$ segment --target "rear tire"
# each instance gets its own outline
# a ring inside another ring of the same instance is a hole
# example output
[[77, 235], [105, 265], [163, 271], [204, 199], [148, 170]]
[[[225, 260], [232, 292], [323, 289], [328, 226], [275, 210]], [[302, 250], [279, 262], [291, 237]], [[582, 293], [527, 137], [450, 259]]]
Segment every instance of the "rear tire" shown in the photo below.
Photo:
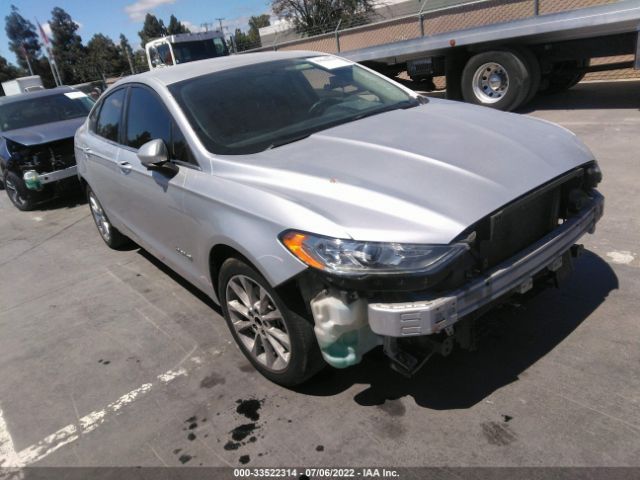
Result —
[[241, 260], [231, 257], [223, 263], [219, 273], [218, 290], [224, 316], [233, 337], [243, 354], [262, 375], [277, 384], [288, 387], [299, 385], [317, 373], [326, 365], [322, 357], [315, 335], [312, 323], [288, 309], [285, 303], [262, 275]]
[[532, 51], [525, 47], [521, 47], [517, 49], [524, 60], [531, 78], [531, 86], [528, 95], [520, 105], [520, 106], [524, 106], [531, 102], [539, 91], [542, 79], [540, 63], [537, 57]]
[[522, 54], [515, 50], [504, 49], [479, 53], [469, 59], [463, 70], [461, 82], [462, 95], [466, 102], [489, 107], [505, 111], [510, 111], [519, 107], [531, 92], [532, 78]]
[[35, 198], [35, 194], [27, 188], [25, 182], [19, 175], [12, 171], [5, 171], [4, 176], [4, 184], [8, 197], [15, 207], [22, 211], [28, 211], [33, 209], [36, 203]]
[[89, 186], [86, 187], [87, 199], [91, 213], [99, 233], [104, 242], [112, 249], [119, 249], [132, 243], [130, 239], [118, 231], [111, 223], [103, 209], [95, 194]]

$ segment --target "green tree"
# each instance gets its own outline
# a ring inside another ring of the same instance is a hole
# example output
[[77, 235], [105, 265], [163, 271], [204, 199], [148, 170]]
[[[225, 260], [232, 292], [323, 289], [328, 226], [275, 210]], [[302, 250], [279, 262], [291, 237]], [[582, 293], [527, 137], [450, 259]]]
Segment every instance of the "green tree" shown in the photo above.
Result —
[[52, 11], [52, 17], [50, 24], [53, 37], [52, 41], [53, 51], [63, 83], [68, 84], [73, 84], [95, 79], [91, 78], [91, 72], [90, 67], [86, 62], [86, 50], [82, 43], [81, 37], [76, 33], [79, 27], [65, 10], [59, 7], [55, 7]]
[[249, 28], [248, 37], [250, 41], [254, 46], [253, 48], [261, 47], [261, 40], [259, 32], [259, 29], [270, 25], [270, 16], [266, 14], [255, 16], [251, 16], [249, 20]]
[[149, 70], [148, 62], [145, 51], [141, 49], [134, 51], [133, 59], [134, 67], [137, 72], [144, 72]]
[[[0, 82], [11, 80], [24, 75], [24, 71], [8, 63], [8, 62], [4, 57], [0, 56]], [[4, 95], [4, 91], [0, 87], [0, 91], [2, 95]]]
[[86, 58], [89, 72], [93, 72], [92, 78], [103, 78], [111, 74], [120, 74], [128, 68], [127, 61], [113, 41], [109, 37], [102, 34], [95, 34], [87, 44], [86, 51]]
[[167, 27], [167, 34], [170, 35], [176, 34], [191, 33], [189, 29], [183, 24], [172, 14], [170, 17], [169, 23]]
[[9, 14], [5, 18], [5, 30], [9, 43], [9, 48], [16, 56], [17, 62], [22, 71], [18, 70], [4, 70], [10, 72], [14, 75], [28, 75], [29, 73], [27, 61], [24, 55], [27, 55], [34, 74], [41, 76], [44, 85], [48, 87], [55, 85], [47, 59], [41, 56], [41, 49], [35, 27], [31, 22], [22, 17], [17, 6], [11, 5]]
[[145, 17], [144, 23], [141, 31], [138, 32], [141, 40], [141, 44], [143, 48], [149, 40], [167, 35], [167, 30], [162, 20], [157, 18], [154, 14], [147, 13]]
[[27, 70], [28, 66], [25, 58], [25, 54], [28, 56], [30, 61], [37, 58], [41, 55], [41, 49], [35, 27], [32, 22], [28, 21], [19, 13], [19, 9], [14, 5], [10, 6], [10, 14], [5, 17], [5, 30], [9, 43], [9, 48], [16, 56], [18, 63], [23, 69]]
[[243, 32], [237, 27], [233, 36], [233, 41], [230, 43], [236, 47], [238, 52], [248, 50], [254, 47], [248, 35]]
[[335, 30], [338, 24], [351, 26], [368, 22], [368, 18], [373, 14], [374, 0], [369, 0], [272, 0], [272, 10], [277, 16], [293, 21], [297, 31], [308, 36], [329, 32]]

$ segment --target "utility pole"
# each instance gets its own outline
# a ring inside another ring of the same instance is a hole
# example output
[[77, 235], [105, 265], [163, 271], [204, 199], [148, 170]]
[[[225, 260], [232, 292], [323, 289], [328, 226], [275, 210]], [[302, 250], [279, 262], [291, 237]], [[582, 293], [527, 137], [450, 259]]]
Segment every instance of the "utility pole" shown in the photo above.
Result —
[[39, 28], [41, 37], [44, 42], [45, 49], [48, 55], [48, 60], [56, 86], [62, 86], [62, 80], [52, 51], [50, 47], [50, 43], [47, 35], [37, 18], [35, 18], [37, 24]]
[[225, 18], [216, 18], [216, 19], [219, 23], [220, 28], [220, 32], [223, 33], [224, 31], [222, 23], [223, 20], [225, 20]]
[[130, 49], [124, 48], [125, 52], [129, 65], [131, 72], [132, 75], [135, 74], [135, 71], [131, 56], [129, 50]]
[[200, 26], [205, 29], [205, 32], [208, 32], [210, 28], [214, 27], [212, 22], [204, 22], [206, 23], [201, 23]]
[[28, 54], [27, 50], [24, 44], [21, 47], [22, 52], [26, 61], [30, 75], [32, 76], [34, 75], [30, 60]]

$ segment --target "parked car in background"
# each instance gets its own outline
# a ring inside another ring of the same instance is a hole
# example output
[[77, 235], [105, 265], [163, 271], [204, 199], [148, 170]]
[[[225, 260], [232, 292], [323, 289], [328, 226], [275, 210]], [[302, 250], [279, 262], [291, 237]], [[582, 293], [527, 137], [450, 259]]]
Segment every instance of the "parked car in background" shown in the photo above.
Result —
[[0, 179], [12, 203], [21, 210], [30, 210], [40, 202], [49, 200], [59, 193], [78, 185], [73, 145], [73, 137], [77, 128], [82, 124], [94, 103], [91, 99], [84, 94], [69, 87], [61, 87], [53, 89], [36, 91], [23, 94], [0, 98]]
[[595, 189], [602, 176], [590, 150], [571, 132], [548, 122], [471, 105], [422, 97], [377, 73], [342, 58], [310, 52], [277, 52], [234, 56], [160, 69], [122, 80], [103, 95], [75, 137], [79, 176], [87, 189], [90, 209], [103, 240], [111, 247], [120, 247], [129, 237], [219, 302], [234, 339], [251, 363], [266, 377], [285, 386], [299, 384], [327, 364], [340, 368], [356, 364], [370, 350], [380, 344], [396, 369], [410, 375], [433, 353], [449, 354], [455, 342], [470, 348], [477, 314], [510, 297], [565, 278], [579, 249], [573, 245], [585, 232], [592, 232], [603, 211], [603, 198]]

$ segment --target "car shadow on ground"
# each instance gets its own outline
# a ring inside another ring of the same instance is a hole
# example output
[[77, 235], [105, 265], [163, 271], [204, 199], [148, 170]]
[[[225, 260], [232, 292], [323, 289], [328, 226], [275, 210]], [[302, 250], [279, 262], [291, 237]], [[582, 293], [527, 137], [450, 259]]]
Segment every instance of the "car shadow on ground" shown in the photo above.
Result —
[[589, 82], [581, 83], [565, 92], [549, 95], [538, 95], [527, 105], [519, 109], [517, 113], [527, 113], [537, 110], [569, 110], [592, 109], [640, 109], [640, 80], [604, 82]]
[[[640, 110], [640, 80], [630, 80], [628, 81], [602, 82], [589, 82], [581, 83], [567, 91], [549, 95], [539, 94], [528, 104], [516, 110], [516, 112], [525, 114], [540, 110], [569, 110], [592, 109], [627, 109]], [[421, 92], [419, 84], [415, 85], [407, 81], [403, 81], [402, 84], [430, 97], [446, 99], [446, 91]]]
[[48, 211], [62, 209], [68, 209], [87, 204], [87, 199], [83, 192], [79, 189], [75, 191], [68, 192], [63, 195], [54, 198], [37, 204], [32, 211]]
[[327, 369], [295, 391], [312, 396], [329, 396], [338, 394], [357, 384], [369, 385], [354, 396], [354, 401], [363, 406], [382, 405], [385, 401], [410, 396], [422, 407], [438, 410], [470, 408], [500, 388], [518, 380], [528, 368], [555, 348], [579, 326], [607, 297], [610, 291], [618, 288], [618, 280], [614, 272], [606, 262], [592, 252], [586, 252], [575, 264], [575, 270], [569, 281], [562, 288], [546, 290], [518, 308], [509, 306], [492, 311], [483, 318], [489, 323], [489, 333], [480, 343], [478, 351], [470, 352], [455, 349], [452, 355], [446, 358], [435, 356], [413, 377], [408, 379], [391, 370], [386, 359], [379, 349], [369, 353], [360, 364], [345, 370]]
[[222, 310], [210, 297], [170, 268], [145, 250], [135, 245], [132, 249], [139, 248], [137, 253], [143, 257], [181, 286], [192, 294], [202, 302], [208, 306], [219, 315], [222, 316]]

